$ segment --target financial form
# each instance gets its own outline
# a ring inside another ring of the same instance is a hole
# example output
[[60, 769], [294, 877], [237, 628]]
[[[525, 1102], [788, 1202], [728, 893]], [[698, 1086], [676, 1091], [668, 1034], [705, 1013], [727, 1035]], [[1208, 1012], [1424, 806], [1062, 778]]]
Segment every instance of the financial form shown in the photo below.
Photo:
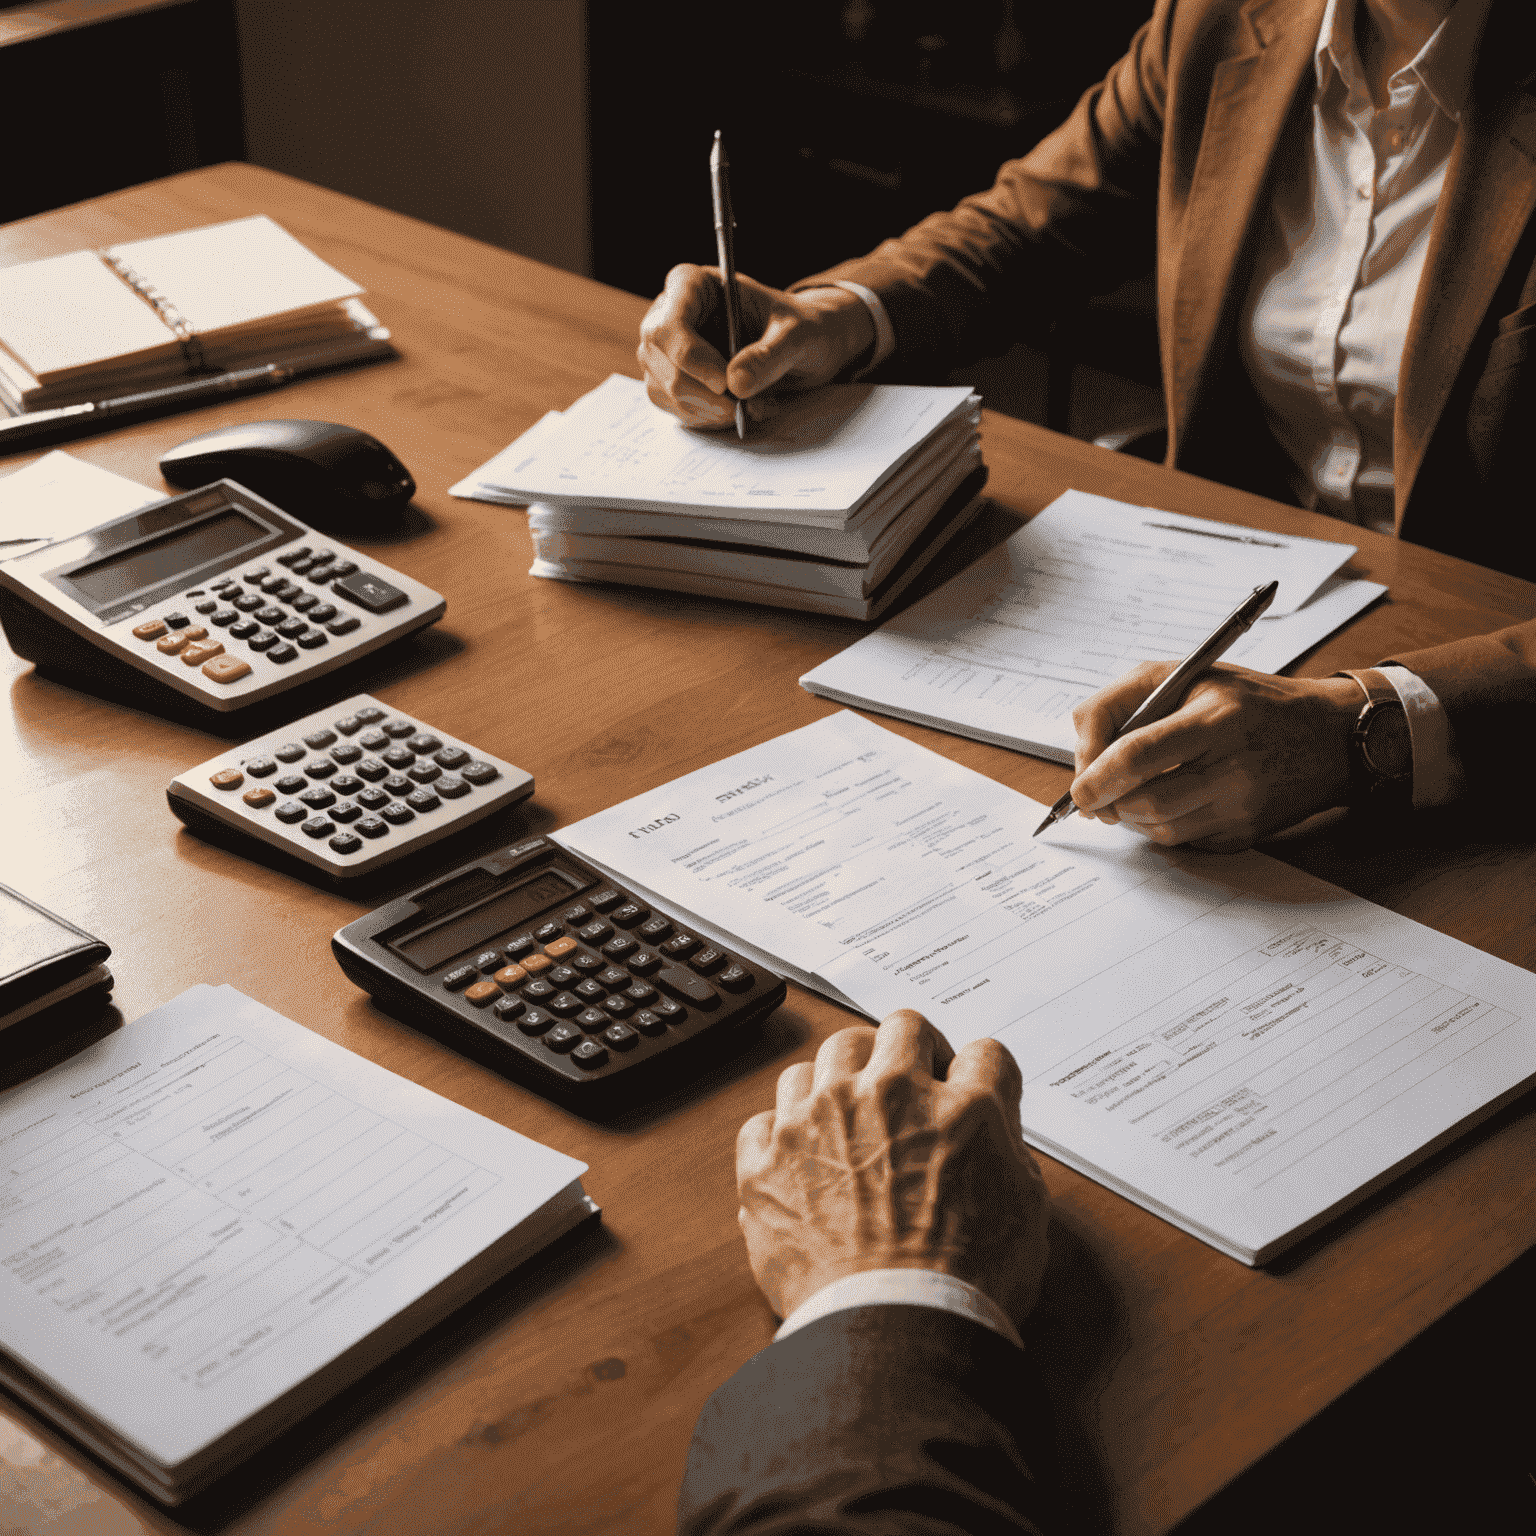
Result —
[[557, 839], [677, 913], [876, 1019], [898, 1007], [918, 1008], [957, 1046], [989, 1034], [1009, 1045], [1024, 1073], [1023, 1127], [1032, 1142], [1248, 1262], [1257, 1262], [1439, 1137], [1509, 1095], [1536, 1074], [1536, 978], [1258, 853], [1224, 857], [1165, 852], [1128, 831], [1074, 818], [1039, 840], [1030, 836], [1044, 809], [1022, 795], [851, 714], [841, 712], [564, 829]]

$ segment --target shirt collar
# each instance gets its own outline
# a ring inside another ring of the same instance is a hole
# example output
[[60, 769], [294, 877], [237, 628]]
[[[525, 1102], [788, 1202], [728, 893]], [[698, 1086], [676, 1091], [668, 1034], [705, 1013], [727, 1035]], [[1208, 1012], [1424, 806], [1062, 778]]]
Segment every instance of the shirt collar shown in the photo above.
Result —
[[[1401, 73], [1417, 77], [1438, 107], [1451, 121], [1458, 121], [1467, 99], [1478, 45], [1492, 0], [1458, 0], [1450, 13]], [[1354, 42], [1355, 8], [1359, 0], [1328, 0], [1313, 58], [1320, 90], [1326, 87], [1332, 74], [1347, 84], [1360, 80], [1360, 69]]]

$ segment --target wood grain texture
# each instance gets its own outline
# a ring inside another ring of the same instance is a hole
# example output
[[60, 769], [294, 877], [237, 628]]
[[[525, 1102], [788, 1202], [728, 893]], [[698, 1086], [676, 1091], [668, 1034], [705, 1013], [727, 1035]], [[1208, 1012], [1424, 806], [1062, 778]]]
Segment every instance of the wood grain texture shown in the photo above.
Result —
[[[733, 1143], [740, 1122], [771, 1102], [774, 1079], [850, 1016], [795, 988], [761, 1044], [709, 1083], [635, 1121], [601, 1129], [574, 1118], [376, 1011], [333, 965], [328, 936], [365, 909], [200, 843], [170, 816], [163, 791], [175, 773], [220, 749], [218, 738], [47, 682], [5, 653], [10, 699], [0, 756], [5, 879], [110, 940], [121, 1015], [130, 1020], [199, 981], [226, 982], [364, 1056], [591, 1164], [586, 1186], [606, 1211], [603, 1232], [482, 1298], [177, 1517], [157, 1509], [11, 1402], [0, 1416], [0, 1529], [31, 1532], [430, 1533], [637, 1533], [669, 1530], [690, 1427], [708, 1392], [771, 1337], [774, 1321], [752, 1282], [734, 1218]], [[538, 787], [521, 824], [552, 829], [832, 711], [794, 680], [865, 631], [855, 623], [671, 594], [534, 581], [520, 513], [451, 499], [445, 488], [533, 423], [616, 371], [633, 373], [639, 299], [248, 165], [204, 169], [24, 222], [0, 232], [0, 264], [266, 211], [367, 289], [404, 359], [77, 443], [78, 456], [155, 486], [163, 449], [218, 424], [279, 414], [342, 421], [375, 433], [401, 456], [420, 484], [417, 529], [401, 541], [351, 540], [449, 596], [444, 623], [381, 660], [372, 692], [534, 772]], [[1134, 1536], [1165, 1530], [1536, 1240], [1536, 1112], [1519, 1103], [1273, 1269], [1251, 1272], [1071, 1171], [1043, 1159], [1058, 1214], [1051, 1282], [1031, 1333], [1058, 1400], [1070, 1474], [1105, 1524]], [[1536, 966], [1536, 858], [1528, 841], [1501, 841], [1493, 808], [1469, 828], [1413, 828], [1393, 840], [1333, 824], [1278, 845], [1282, 857], [1518, 964]], [[995, 502], [1027, 516], [1068, 487], [1294, 533], [1337, 536], [1336, 524], [989, 414], [983, 431]], [[1391, 585], [1391, 596], [1305, 660], [1315, 675], [1536, 614], [1536, 587], [1361, 531], [1352, 569]], [[883, 725], [1048, 802], [1066, 786], [1065, 769], [896, 720]]]

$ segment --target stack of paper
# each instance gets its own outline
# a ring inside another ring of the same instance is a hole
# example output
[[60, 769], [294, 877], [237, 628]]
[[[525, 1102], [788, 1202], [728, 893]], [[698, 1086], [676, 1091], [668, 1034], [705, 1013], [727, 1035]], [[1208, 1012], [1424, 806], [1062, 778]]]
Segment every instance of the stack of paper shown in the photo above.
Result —
[[13, 414], [130, 394], [169, 385], [204, 372], [240, 368], [325, 352], [365, 337], [382, 341], [389, 335], [359, 300], [362, 288], [318, 257], [270, 218], [257, 216], [187, 231], [25, 263], [0, 270], [0, 404]]
[[1279, 593], [1267, 614], [1226, 653], [1225, 661], [1272, 673], [1292, 662], [1387, 591], [1383, 585], [1339, 574], [1357, 546], [1251, 530], [1069, 491], [960, 575], [799, 680], [809, 692], [1062, 762], [1073, 761], [1073, 707], [1141, 661], [1180, 659], [1196, 648], [1253, 588], [1278, 579]]
[[695, 432], [650, 403], [640, 382], [615, 375], [564, 412], [552, 412], [495, 458], [451, 490], [456, 496], [529, 507], [536, 556], [531, 575], [574, 581], [609, 581], [665, 588], [860, 618], [878, 617], [980, 511], [985, 477], [978, 438], [979, 400], [962, 387], [835, 385], [790, 402], [771, 422], [753, 425], [745, 442], [731, 434]]

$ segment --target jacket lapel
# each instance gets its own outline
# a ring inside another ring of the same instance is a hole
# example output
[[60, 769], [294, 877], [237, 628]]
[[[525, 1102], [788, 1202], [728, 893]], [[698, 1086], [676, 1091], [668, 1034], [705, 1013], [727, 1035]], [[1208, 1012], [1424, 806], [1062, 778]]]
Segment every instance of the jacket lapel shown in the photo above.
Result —
[[1245, 294], [1236, 279], [1238, 263], [1253, 228], [1256, 209], [1299, 88], [1311, 74], [1313, 53], [1327, 0], [1252, 0], [1241, 11], [1251, 34], [1252, 50], [1220, 62], [1213, 72], [1210, 98], [1183, 221], [1173, 302], [1162, 341], [1169, 367], [1170, 445], [1175, 451], [1200, 389], [1207, 384], [1215, 345]]
[[1473, 86], [1447, 172], [1404, 346], [1394, 424], [1394, 476], [1398, 528], [1427, 446], [1463, 362], [1536, 205], [1536, 73], [1513, 79], [1503, 60], [1529, 58], [1528, 45], [1509, 34], [1516, 17], [1529, 18], [1527, 6], [1494, 5], [1486, 26]]

